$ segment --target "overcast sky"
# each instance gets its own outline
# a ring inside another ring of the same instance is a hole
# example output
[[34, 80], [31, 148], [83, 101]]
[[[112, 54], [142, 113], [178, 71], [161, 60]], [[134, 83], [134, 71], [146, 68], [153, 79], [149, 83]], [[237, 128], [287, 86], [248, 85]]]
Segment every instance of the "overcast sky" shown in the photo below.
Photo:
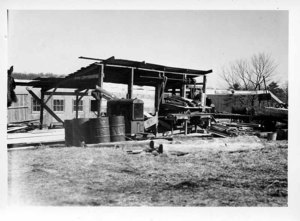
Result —
[[79, 56], [106, 58], [113, 56], [116, 58], [143, 61], [170, 66], [204, 70], [213, 69], [213, 73], [208, 76], [208, 86], [216, 88], [224, 88], [224, 81], [220, 78], [222, 67], [238, 59], [249, 58], [254, 54], [263, 52], [271, 55], [278, 65], [276, 72], [277, 76], [274, 80], [284, 83], [288, 77], [288, 11], [143, 11], [139, 10], [135, 11], [23, 11], [9, 11], [8, 60], [8, 65], [14, 65], [15, 72], [69, 74], [91, 63], [92, 61], [78, 59]]

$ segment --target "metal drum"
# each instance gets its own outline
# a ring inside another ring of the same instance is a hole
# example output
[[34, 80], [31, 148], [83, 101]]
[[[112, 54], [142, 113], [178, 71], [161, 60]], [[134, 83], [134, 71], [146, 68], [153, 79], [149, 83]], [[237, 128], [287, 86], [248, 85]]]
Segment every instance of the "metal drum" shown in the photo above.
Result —
[[73, 128], [72, 124], [73, 126], [72, 121], [74, 120], [66, 120], [64, 121], [65, 135], [65, 145], [68, 146], [73, 146]]
[[277, 140], [287, 140], [288, 138], [288, 129], [278, 129], [277, 132]]
[[109, 118], [107, 117], [102, 117], [98, 118], [91, 118], [89, 122], [90, 135], [92, 136], [91, 138], [91, 142], [94, 143], [103, 143], [110, 142], [110, 135], [109, 122]]
[[110, 126], [111, 142], [124, 141], [125, 141], [125, 121], [124, 116], [111, 116], [110, 119]]
[[82, 146], [83, 142], [86, 143], [91, 143], [89, 142], [90, 140], [88, 130], [88, 128], [89, 118], [79, 118], [77, 119], [73, 119], [72, 125], [73, 127], [73, 145], [76, 146]]
[[271, 141], [275, 141], [277, 138], [277, 133], [275, 132], [269, 132], [267, 136], [267, 140]]

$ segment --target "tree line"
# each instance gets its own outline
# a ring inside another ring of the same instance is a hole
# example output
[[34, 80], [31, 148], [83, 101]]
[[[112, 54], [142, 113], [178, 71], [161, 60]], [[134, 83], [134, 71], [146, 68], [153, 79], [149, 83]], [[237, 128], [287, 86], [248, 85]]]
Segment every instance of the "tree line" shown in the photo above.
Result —
[[275, 61], [269, 54], [263, 53], [259, 53], [254, 55], [249, 59], [240, 59], [235, 61], [231, 63], [226, 67], [223, 68], [222, 73], [222, 77], [227, 85], [228, 89], [239, 90], [268, 90], [275, 94], [279, 99], [285, 103], [288, 103], [288, 84], [287, 82], [281, 86], [274, 79], [276, 69], [278, 65]]
[[13, 78], [16, 79], [33, 80], [33, 79], [41, 77], [45, 78], [58, 77], [66, 77], [62, 75], [56, 75], [52, 73], [18, 73], [14, 72], [12, 75]]

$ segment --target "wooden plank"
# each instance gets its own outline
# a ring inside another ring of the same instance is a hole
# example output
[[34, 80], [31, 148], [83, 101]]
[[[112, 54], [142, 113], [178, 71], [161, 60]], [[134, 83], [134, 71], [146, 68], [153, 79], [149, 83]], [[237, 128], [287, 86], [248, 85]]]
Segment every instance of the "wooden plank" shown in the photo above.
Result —
[[106, 147], [123, 146], [127, 146], [125, 145], [133, 146], [148, 145], [150, 144], [150, 140], [145, 140], [147, 141], [130, 141], [114, 142], [105, 143], [91, 144], [87, 144], [86, 147]]
[[116, 96], [111, 93], [107, 91], [101, 87], [97, 85], [96, 86], [95, 90], [96, 90], [103, 94], [107, 96], [107, 99], [111, 99], [109, 100], [114, 99], [118, 99]]
[[229, 137], [221, 133], [210, 130], [208, 130], [209, 132], [210, 133], [217, 136], [224, 138]]
[[211, 137], [212, 134], [210, 133], [189, 133], [191, 134], [184, 135], [178, 134], [180, 135], [175, 135], [174, 134], [173, 139], [180, 138], [178, 139], [182, 139], [186, 138], [187, 140], [193, 137], [200, 137], [198, 138], [203, 137]]
[[56, 142], [61, 142], [65, 140], [65, 135], [63, 134], [61, 135], [44, 136], [38, 137], [31, 137], [23, 138], [13, 139], [9, 139], [7, 140], [7, 144], [32, 144], [39, 143]]
[[15, 127], [7, 130], [7, 134], [8, 133], [22, 129], [29, 127], [27, 126], [23, 126], [19, 127]]
[[58, 121], [62, 123], [64, 123], [49, 107], [43, 102], [41, 100], [35, 93], [34, 95], [34, 92], [28, 88], [27, 89], [28, 91], [33, 97], [35, 99], [45, 108], [45, 111], [46, 109], [51, 116], [52, 116]]
[[39, 119], [34, 119], [30, 120], [26, 120], [18, 121], [10, 122], [9, 124], [23, 123], [31, 122], [38, 121], [39, 121]]
[[11, 151], [24, 150], [29, 150], [38, 149], [38, 147], [36, 146], [26, 146], [22, 147], [12, 147], [7, 149], [7, 151]]
[[149, 120], [144, 121], [144, 128], [146, 129], [158, 123], [158, 118], [157, 113], [154, 117], [147, 119]]
[[36, 133], [32, 132], [22, 133], [13, 133], [7, 134], [7, 139], [11, 140], [15, 139], [24, 138], [34, 138], [38, 137], [49, 136], [64, 135], [64, 129], [58, 129], [61, 131], [51, 132], [47, 132], [49, 131], [42, 133]]
[[9, 107], [8, 109], [21, 109], [28, 108], [28, 106], [17, 106], [13, 107]]
[[[74, 92], [56, 92], [52, 94], [55, 95], [70, 96], [74, 96], [77, 94]], [[78, 93], [79, 96], [86, 96], [89, 94], [86, 92], [82, 93]], [[51, 95], [52, 93], [53, 92], [46, 92], [43, 94], [47, 95]]]

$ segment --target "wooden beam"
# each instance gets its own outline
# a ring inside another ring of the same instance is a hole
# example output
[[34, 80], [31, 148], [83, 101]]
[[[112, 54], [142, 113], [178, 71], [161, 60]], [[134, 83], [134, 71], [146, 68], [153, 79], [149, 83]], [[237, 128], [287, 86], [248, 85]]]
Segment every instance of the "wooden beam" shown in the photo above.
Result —
[[[169, 78], [168, 79], [168, 80], [182, 82], [185, 84], [186, 84], [190, 83], [187, 81], [189, 80], [183, 79]], [[141, 78], [152, 79], [163, 80], [163, 78], [161, 77], [145, 76], [138, 76]]]
[[55, 87], [53, 91], [49, 94], [49, 96], [45, 102], [45, 104], [49, 101], [54, 94], [54, 92], [55, 94], [58, 87]]
[[28, 92], [32, 95], [32, 97], [38, 101], [43, 107], [46, 111], [58, 121], [62, 123], [64, 123], [64, 121], [59, 118], [44, 102], [29, 88], [26, 88]]
[[102, 88], [97, 85], [96, 86], [95, 90], [99, 92], [104, 96], [105, 96], [107, 100], [117, 99], [119, 98], [109, 92]]
[[88, 90], [90, 89], [86, 89], [84, 93], [78, 93], [79, 98], [79, 102], [84, 96], [88, 95]]
[[76, 105], [75, 109], [76, 108], [75, 112], [76, 114], [76, 119], [78, 119], [78, 112], [79, 102], [87, 93], [89, 89], [85, 89], [87, 90], [83, 93], [78, 93], [82, 90], [77, 89], [79, 90], [75, 90], [76, 98], [75, 105]]
[[[55, 95], [70, 96], [76, 96], [76, 93], [74, 92], [56, 92], [52, 94], [52, 92], [46, 92], [43, 94], [48, 95], [52, 95], [50, 94]], [[79, 96], [86, 96], [89, 94], [86, 92], [82, 93], [78, 93]]]
[[43, 127], [43, 114], [44, 108], [42, 104], [44, 101], [44, 91], [45, 90], [41, 89], [41, 97], [40, 101], [41, 99], [40, 108], [40, 129], [44, 128]]
[[[145, 68], [143, 68], [132, 66], [120, 65], [110, 64], [106, 64], [106, 66], [111, 67], [129, 68], [131, 68], [129, 69], [134, 68], [135, 68], [139, 70], [142, 70], [152, 72], [160, 72], [165, 71], [163, 72], [168, 73], [178, 75], [184, 75], [180, 72], [164, 70], [157, 70]], [[208, 70], [210, 71], [203, 71], [203, 73], [196, 74], [194, 73], [185, 73], [186, 75], [198, 77], [212, 72], [212, 70]], [[98, 65], [102, 65], [102, 63], [98, 63], [100, 64], [96, 64]], [[103, 63], [105, 63], [104, 61]]]
[[[105, 75], [104, 70], [104, 64], [102, 64], [99, 69], [98, 81], [97, 83], [102, 89], [103, 85], [104, 75]], [[100, 93], [100, 98], [101, 99], [97, 100], [97, 116], [100, 117], [101, 115], [101, 108], [102, 100], [102, 96]]]

